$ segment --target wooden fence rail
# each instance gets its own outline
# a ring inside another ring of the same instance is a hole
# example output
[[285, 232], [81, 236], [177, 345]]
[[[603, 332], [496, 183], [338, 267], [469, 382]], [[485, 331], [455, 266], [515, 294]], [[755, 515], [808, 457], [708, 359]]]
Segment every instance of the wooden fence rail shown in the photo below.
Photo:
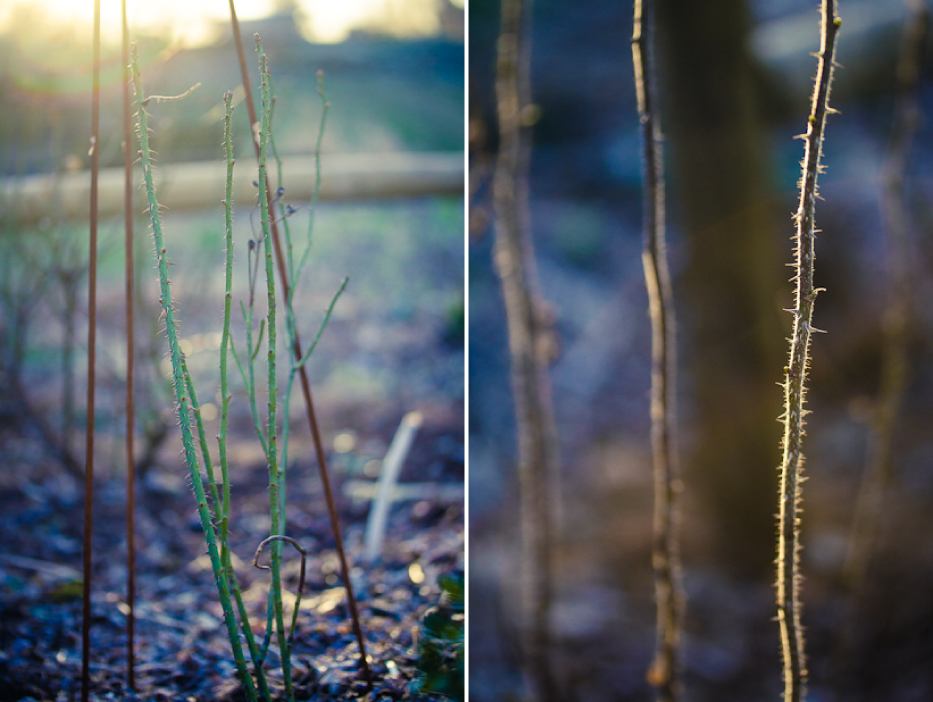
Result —
[[[409, 196], [455, 196], [464, 194], [464, 157], [460, 152], [424, 153], [326, 154], [322, 157], [322, 181], [320, 195], [321, 200], [374, 199]], [[0, 180], [0, 209], [22, 223], [35, 222], [52, 213], [64, 219], [83, 219], [87, 217], [90, 180], [87, 171], [61, 174], [43, 174]], [[225, 168], [222, 159], [217, 161], [167, 164], [157, 169], [158, 200], [171, 212], [219, 207], [224, 195]], [[291, 202], [310, 201], [315, 181], [315, 164], [313, 155], [283, 158], [283, 178], [286, 189], [285, 200]], [[101, 169], [99, 212], [102, 217], [121, 214], [123, 206], [124, 172], [122, 168]], [[234, 166], [234, 201], [236, 206], [250, 206], [256, 202], [255, 165], [249, 158]]]

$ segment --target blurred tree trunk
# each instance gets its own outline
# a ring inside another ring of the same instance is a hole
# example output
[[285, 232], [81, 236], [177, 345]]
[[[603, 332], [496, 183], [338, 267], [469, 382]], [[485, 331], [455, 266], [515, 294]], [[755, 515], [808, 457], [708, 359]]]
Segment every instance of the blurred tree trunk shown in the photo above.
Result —
[[732, 572], [761, 577], [773, 567], [780, 431], [781, 393], [777, 386], [786, 354], [780, 308], [790, 306], [784, 263], [789, 260], [790, 214], [778, 208], [769, 179], [769, 154], [754, 63], [747, 47], [751, 19], [745, 0], [659, 0], [660, 61], [671, 156], [672, 194], [684, 233], [685, 267], [677, 284], [683, 320], [682, 352], [688, 381], [686, 423], [685, 477], [689, 492], [700, 495], [715, 531], [714, 549]]
[[538, 702], [553, 702], [560, 699], [551, 662], [550, 610], [553, 591], [551, 542], [553, 529], [551, 483], [557, 472], [558, 451], [548, 372], [551, 330], [545, 304], [540, 296], [528, 212], [528, 174], [530, 143], [530, 24], [531, 0], [502, 0], [501, 32], [497, 51], [496, 86], [499, 127], [499, 148], [493, 184], [495, 220], [495, 263], [501, 280], [508, 329], [512, 385], [518, 433], [518, 463], [521, 545], [522, 651], [524, 672], [532, 699]]

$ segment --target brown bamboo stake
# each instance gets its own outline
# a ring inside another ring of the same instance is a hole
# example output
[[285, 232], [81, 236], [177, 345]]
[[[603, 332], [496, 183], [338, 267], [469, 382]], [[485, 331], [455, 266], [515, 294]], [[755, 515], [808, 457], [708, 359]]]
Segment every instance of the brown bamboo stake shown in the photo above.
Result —
[[135, 420], [134, 371], [135, 340], [133, 295], [134, 291], [133, 200], [133, 139], [131, 123], [130, 85], [129, 30], [127, 17], [126, 0], [121, 0], [122, 22], [123, 102], [123, 145], [125, 178], [124, 201], [125, 255], [125, 318], [127, 353], [126, 392], [126, 460], [127, 596], [127, 685], [130, 690], [135, 690], [135, 493], [135, 460], [134, 442]]
[[785, 399], [783, 453], [781, 473], [776, 590], [778, 619], [781, 635], [785, 702], [800, 702], [805, 699], [807, 671], [801, 618], [799, 553], [801, 549], [800, 539], [801, 489], [803, 466], [802, 441], [804, 430], [805, 385], [811, 331], [820, 331], [812, 327], [813, 304], [821, 289], [814, 287], [815, 202], [818, 196], [817, 184], [826, 118], [830, 111], [829, 98], [834, 66], [836, 36], [842, 21], [836, 16], [835, 0], [822, 0], [822, 46], [818, 54], [818, 70], [806, 135], [799, 208], [796, 214], [795, 256], [796, 305], [791, 311], [794, 316], [789, 365], [785, 367]]
[[679, 551], [678, 508], [679, 483], [675, 434], [675, 394], [676, 343], [672, 288], [666, 252], [662, 135], [656, 105], [653, 34], [654, 4], [648, 0], [635, 0], [632, 46], [638, 108], [642, 132], [644, 180], [644, 247], [642, 257], [648, 295], [652, 330], [652, 356], [651, 423], [655, 490], [653, 563], [655, 571], [655, 593], [657, 612], [657, 637], [655, 658], [648, 673], [648, 681], [656, 687], [657, 699], [663, 702], [675, 702], [682, 694], [680, 644], [684, 613], [684, 598]]
[[[316, 416], [309, 381], [303, 364], [299, 369], [299, 378], [319, 468], [337, 553], [340, 561], [353, 627], [360, 653], [360, 661], [364, 679], [371, 685], [372, 679], [366, 652], [365, 641], [352, 585], [350, 572], [322, 441]], [[258, 121], [239, 24], [236, 13], [234, 0], [229, 0], [232, 28], [238, 57], [253, 141], [257, 159], [259, 158]], [[283, 298], [289, 298], [290, 282], [275, 218], [272, 192], [267, 183], [266, 194], [272, 238], [277, 266], [283, 290]], [[292, 354], [300, 361], [303, 356], [299, 333], [296, 327]]]
[[88, 370], [86, 434], [85, 492], [84, 507], [82, 645], [82, 702], [88, 702], [90, 679], [89, 663], [90, 653], [93, 503], [95, 404], [97, 250], [98, 213], [97, 208], [99, 160], [100, 55], [100, 0], [94, 1], [92, 108], [90, 212], [88, 310]]
[[557, 469], [557, 448], [543, 340], [549, 331], [540, 310], [532, 244], [528, 228], [527, 195], [527, 122], [523, 125], [523, 116], [528, 114], [530, 77], [527, 29], [531, 0], [503, 0], [496, 77], [500, 142], [493, 187], [495, 218], [495, 260], [503, 289], [511, 358], [511, 376], [518, 432], [518, 463], [522, 554], [521, 561], [522, 637], [523, 667], [534, 698], [545, 702], [559, 698], [550, 658], [551, 636], [549, 621], [552, 595], [551, 554], [552, 531], [550, 483]]

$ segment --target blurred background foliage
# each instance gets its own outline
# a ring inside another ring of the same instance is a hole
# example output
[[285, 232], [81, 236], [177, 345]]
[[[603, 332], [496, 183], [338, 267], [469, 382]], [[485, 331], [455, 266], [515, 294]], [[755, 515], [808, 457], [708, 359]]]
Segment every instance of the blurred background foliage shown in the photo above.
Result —
[[[91, 57], [89, 20], [73, 4], [17, 2], [0, 9], [0, 175], [7, 200], [0, 196], [0, 427], [9, 458], [28, 460], [42, 444], [77, 473], [75, 429], [83, 426], [83, 386], [86, 332], [87, 223], [65, 220], [57, 206], [54, 179], [44, 216], [30, 224], [17, 221], [10, 210], [22, 176], [79, 172], [89, 167]], [[349, 406], [371, 400], [373, 414], [402, 415], [417, 403], [437, 405], [439, 421], [454, 424], [463, 395], [463, 198], [450, 196], [322, 203], [317, 214], [312, 263], [295, 307], [309, 334], [344, 274], [352, 280], [331, 321], [331, 351], [322, 343], [316, 373], [323, 400], [334, 399], [347, 411], [332, 423], [348, 421]], [[283, 160], [312, 156], [321, 114], [317, 72], [323, 69], [331, 110], [323, 145], [323, 179], [327, 181], [329, 154], [382, 154], [463, 151], [463, 8], [447, 0], [348, 3], [335, 11], [315, 1], [242, 2], [240, 18], [251, 74], [257, 83], [252, 36], [259, 32], [270, 59], [276, 90], [275, 137]], [[144, 84], [148, 94], [175, 95], [201, 83], [185, 100], [152, 105], [152, 138], [159, 165], [198, 161], [222, 163], [223, 93], [233, 89], [235, 150], [238, 160], [253, 158], [227, 4], [167, 2], [175, 16], [130, 3], [131, 38], [138, 43]], [[169, 249], [177, 264], [172, 272], [184, 333], [202, 341], [219, 331], [222, 294], [222, 207], [218, 197], [199, 212], [164, 212]], [[151, 248], [142, 194], [136, 191], [136, 230], [140, 430], [150, 437], [141, 445], [160, 444], [172, 422], [163, 373], [155, 279], [149, 275]], [[99, 403], [99, 427], [119, 433], [122, 375], [122, 218], [117, 214], [101, 222], [100, 271], [103, 380], [114, 401]], [[103, 2], [101, 167], [122, 167], [122, 108], [118, 2]], [[247, 242], [258, 235], [258, 213], [245, 208], [236, 214], [238, 296], [245, 295]], [[215, 373], [216, 345], [198, 342], [191, 361], [195, 375]], [[308, 223], [307, 202], [293, 202], [299, 212], [289, 220], [296, 242], [303, 242]]]
[[[433, 35], [397, 37], [376, 26], [353, 30], [343, 42], [311, 43], [302, 35], [303, 21], [297, 3], [280, 2], [272, 16], [243, 20], [241, 29], [251, 57], [253, 33], [260, 33], [268, 49], [281, 110], [277, 115], [277, 145], [283, 153], [311, 154], [316, 139], [318, 107], [316, 70], [323, 69], [328, 77], [328, 95], [338, 111], [325, 136], [324, 151], [455, 151], [462, 148], [463, 59], [462, 26], [458, 34], [454, 16], [458, 9], [446, 1], [430, 3], [438, 17]], [[87, 136], [90, 131], [90, 30], [79, 21], [49, 18], [42, 3], [15, 3], [0, 28], [0, 84], [6, 108], [0, 122], [2, 175], [12, 175], [88, 167]], [[138, 45], [146, 88], [152, 94], [177, 95], [199, 81], [202, 87], [165, 114], [155, 116], [154, 130], [161, 160], [175, 162], [217, 158], [223, 114], [221, 97], [226, 89], [236, 89], [240, 82], [228, 20], [222, 15], [212, 21], [210, 35], [192, 46], [147, 24], [132, 31]], [[102, 37], [102, 167], [121, 165], [121, 77], [119, 31]], [[239, 129], [237, 151], [249, 144], [249, 131]], [[110, 8], [119, 18], [119, 5]], [[234, 101], [243, 99], [239, 89]]]
[[[713, 3], [663, 0], [658, 3], [660, 83], [668, 185], [669, 244], [679, 325], [681, 446], [686, 500], [683, 522], [688, 611], [686, 654], [690, 699], [759, 699], [778, 696], [780, 663], [772, 591], [782, 370], [786, 362], [792, 288], [788, 281], [802, 144], [792, 138], [804, 130], [818, 46], [818, 14], [810, 0], [718, 0]], [[650, 578], [651, 476], [648, 441], [649, 327], [641, 264], [641, 161], [630, 48], [632, 4], [593, 1], [584, 8], [561, 0], [535, 0], [531, 16], [531, 82], [537, 118], [532, 135], [530, 210], [543, 295], [553, 308], [562, 353], [551, 369], [563, 467], [558, 479], [561, 527], [557, 556], [557, 601], [552, 617], [559, 648], [555, 658], [571, 699], [645, 699], [654, 636]], [[804, 519], [804, 622], [809, 628], [813, 696], [829, 694], [833, 651], [847, 593], [839, 582], [878, 389], [888, 245], [881, 214], [880, 171], [891, 132], [898, 47], [907, 10], [901, 0], [850, 1], [840, 7], [843, 23], [832, 105], [842, 112], [829, 120], [817, 220], [816, 284], [827, 289], [816, 305], [815, 325], [830, 332], [813, 340]], [[470, 282], [471, 695], [482, 701], [520, 693], [516, 622], [516, 500], [514, 426], [504, 311], [492, 261], [490, 178], [496, 150], [494, 67], [500, 3], [472, 0], [470, 14], [471, 223]], [[853, 686], [894, 700], [929, 693], [933, 611], [924, 596], [933, 580], [929, 511], [933, 503], [933, 418], [931, 375], [933, 320], [924, 301], [932, 291], [930, 131], [923, 127], [910, 157], [908, 184], [915, 308], [909, 345], [911, 374], [896, 435], [895, 473], [869, 595], [871, 614], [860, 618]], [[923, 50], [920, 107], [927, 116], [933, 107], [933, 46]]]

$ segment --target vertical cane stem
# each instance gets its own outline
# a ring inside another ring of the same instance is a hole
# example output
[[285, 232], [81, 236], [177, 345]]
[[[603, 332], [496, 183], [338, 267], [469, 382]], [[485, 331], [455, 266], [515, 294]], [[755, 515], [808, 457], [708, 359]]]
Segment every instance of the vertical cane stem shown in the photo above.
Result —
[[234, 613], [231, 605], [228, 580], [219, 554], [216, 536], [199, 467], [190, 423], [189, 402], [175, 316], [168, 276], [168, 263], [152, 172], [152, 163], [149, 139], [148, 117], [138, 69], [138, 59], [134, 46], [133, 57], [133, 74], [136, 97], [141, 160], [160, 283], [161, 302], [173, 371], [173, 384], [177, 405], [177, 416], [180, 425], [185, 458], [196, 499], [202, 530], [204, 535], [238, 675], [247, 698], [251, 702], [257, 701], [255, 686], [246, 666]]
[[[338, 515], [322, 440], [317, 420], [307, 372], [303, 366], [299, 368], [299, 379], [323, 487], [336, 549], [341, 566], [341, 575], [346, 590], [351, 619], [360, 654], [360, 667], [365, 680], [371, 683], [371, 674], [367, 657], [364, 637], [354, 593]], [[234, 41], [237, 52], [251, 129], [257, 129], [259, 122], [256, 112], [234, 0], [228, 0]], [[283, 251], [275, 220], [269, 222], [278, 271], [284, 296], [288, 297], [291, 284], [287, 269], [286, 257]], [[297, 360], [303, 357], [300, 337], [296, 331], [292, 352]], [[267, 205], [272, 202], [272, 193], [267, 187], [265, 193]], [[259, 141], [253, 138], [257, 161], [259, 157]]]
[[658, 701], [673, 702], [681, 695], [680, 643], [684, 610], [684, 601], [679, 554], [678, 519], [678, 484], [675, 434], [675, 324], [672, 290], [666, 252], [663, 159], [660, 124], [657, 112], [654, 79], [653, 15], [655, 5], [649, 0], [636, 0], [632, 46], [638, 108], [642, 132], [644, 180], [644, 247], [642, 257], [648, 295], [652, 330], [652, 351], [651, 428], [655, 489], [653, 562], [655, 571], [655, 592], [657, 612], [657, 638], [655, 658], [648, 675], [649, 681], [656, 687]]
[[828, 104], [833, 73], [836, 36], [842, 21], [835, 15], [835, 0], [822, 0], [822, 35], [818, 69], [806, 135], [799, 207], [796, 216], [795, 252], [796, 282], [795, 306], [791, 311], [794, 316], [789, 365], [785, 368], [784, 391], [785, 396], [783, 452], [780, 495], [776, 592], [778, 619], [781, 634], [785, 702], [800, 702], [805, 699], [807, 671], [801, 618], [799, 553], [801, 548], [800, 539], [801, 488], [803, 468], [802, 439], [804, 432], [805, 397], [809, 347], [812, 325], [813, 304], [820, 289], [814, 287], [815, 204], [818, 195], [817, 184], [826, 118], [830, 110]]

